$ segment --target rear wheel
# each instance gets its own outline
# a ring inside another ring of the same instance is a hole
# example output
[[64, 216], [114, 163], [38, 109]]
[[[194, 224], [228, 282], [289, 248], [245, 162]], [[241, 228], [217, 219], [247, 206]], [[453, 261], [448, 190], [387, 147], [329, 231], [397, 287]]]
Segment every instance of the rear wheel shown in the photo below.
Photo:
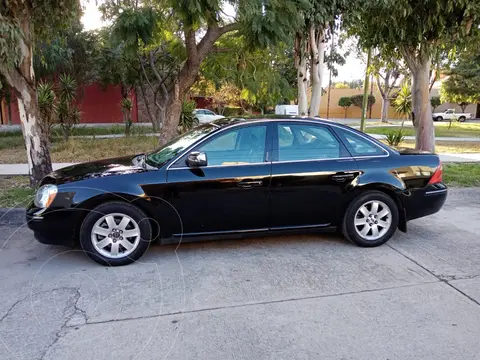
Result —
[[388, 241], [393, 235], [398, 227], [399, 215], [397, 204], [391, 197], [380, 191], [367, 191], [352, 201], [345, 214], [343, 225], [343, 232], [344, 236], [356, 244], [363, 247], [373, 247], [381, 245]]
[[98, 206], [89, 213], [85, 218], [80, 229], [80, 243], [82, 248], [92, 260], [103, 265], [116, 266], [127, 265], [139, 259], [145, 252], [148, 248], [152, 237], [152, 228], [150, 222], [145, 214], [137, 207], [131, 204], [120, 202], [109, 202]]
[[458, 121], [459, 119], [459, 122], [465, 122], [466, 118], [465, 116], [460, 116], [462, 117], [459, 117]]
[[443, 119], [443, 117], [439, 116], [435, 118], [434, 117], [434, 121], [442, 121]]

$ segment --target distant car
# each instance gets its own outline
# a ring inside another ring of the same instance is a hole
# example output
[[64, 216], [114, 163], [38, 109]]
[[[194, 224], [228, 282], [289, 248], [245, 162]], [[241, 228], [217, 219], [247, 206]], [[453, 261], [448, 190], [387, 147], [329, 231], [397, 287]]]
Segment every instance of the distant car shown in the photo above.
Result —
[[198, 123], [199, 124], [206, 124], [218, 119], [224, 118], [224, 116], [215, 114], [213, 111], [206, 109], [195, 109], [193, 112], [194, 116]]
[[272, 116], [260, 119], [223, 119], [198, 126], [154, 152], [75, 165], [52, 172], [42, 180], [34, 201], [27, 210], [27, 224], [40, 242], [48, 244], [80, 244], [86, 254], [99, 263], [106, 265], [124, 265], [135, 261], [143, 255], [154, 238], [164, 244], [219, 237], [240, 237], [274, 233], [341, 230], [347, 239], [360, 246], [369, 247], [379, 246], [389, 240], [397, 229], [407, 231], [407, 221], [436, 213], [443, 205], [447, 196], [447, 188], [442, 181], [442, 168], [438, 155], [414, 150], [397, 151], [363, 133], [349, 127], [327, 121], [310, 118]]
[[455, 109], [449, 109], [444, 112], [438, 113], [433, 113], [432, 116], [434, 121], [450, 120], [454, 119], [458, 119], [459, 122], [463, 122], [467, 119], [471, 119], [473, 118], [473, 114], [469, 113], [457, 113], [456, 114]]

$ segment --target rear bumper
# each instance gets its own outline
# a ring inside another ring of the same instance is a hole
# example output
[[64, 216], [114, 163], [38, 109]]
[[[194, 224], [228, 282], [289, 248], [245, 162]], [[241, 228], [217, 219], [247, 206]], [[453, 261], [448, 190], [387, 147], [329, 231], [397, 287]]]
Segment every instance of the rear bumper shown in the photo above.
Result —
[[31, 208], [26, 211], [26, 219], [28, 228], [34, 232], [34, 236], [37, 241], [44, 244], [73, 246], [75, 241], [75, 230], [74, 226], [75, 222], [75, 212], [63, 209], [56, 210]]
[[443, 184], [438, 184], [434, 185], [431, 185], [424, 189], [412, 191], [409, 196], [404, 197], [404, 205], [406, 213], [406, 220], [412, 220], [437, 213], [443, 206], [446, 200], [448, 193], [447, 187]]

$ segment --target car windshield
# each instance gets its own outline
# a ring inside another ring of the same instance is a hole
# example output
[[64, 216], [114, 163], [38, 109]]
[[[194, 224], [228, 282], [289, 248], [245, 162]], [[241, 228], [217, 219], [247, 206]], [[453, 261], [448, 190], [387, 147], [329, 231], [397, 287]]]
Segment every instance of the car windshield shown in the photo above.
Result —
[[174, 139], [162, 147], [146, 155], [146, 160], [147, 164], [157, 167], [160, 167], [167, 162], [176, 156], [197, 141], [208, 135], [218, 127], [211, 124], [206, 124], [199, 126], [192, 130]]

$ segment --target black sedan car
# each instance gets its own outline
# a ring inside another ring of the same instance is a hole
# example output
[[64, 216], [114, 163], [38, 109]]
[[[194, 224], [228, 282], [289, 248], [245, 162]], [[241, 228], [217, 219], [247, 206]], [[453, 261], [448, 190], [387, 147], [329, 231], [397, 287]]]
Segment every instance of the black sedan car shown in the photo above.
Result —
[[33, 203], [27, 210], [28, 225], [40, 242], [48, 244], [79, 244], [93, 260], [106, 265], [124, 265], [139, 259], [153, 240], [168, 243], [217, 237], [242, 236], [268, 232], [342, 231], [345, 237], [360, 246], [371, 247], [385, 243], [397, 230], [406, 231], [407, 221], [438, 212], [446, 200], [447, 189], [442, 180], [442, 167], [436, 154], [412, 151], [397, 151], [354, 129], [324, 120], [294, 117], [265, 119], [222, 119], [196, 127], [154, 152], [75, 165], [54, 172], [44, 178]]

